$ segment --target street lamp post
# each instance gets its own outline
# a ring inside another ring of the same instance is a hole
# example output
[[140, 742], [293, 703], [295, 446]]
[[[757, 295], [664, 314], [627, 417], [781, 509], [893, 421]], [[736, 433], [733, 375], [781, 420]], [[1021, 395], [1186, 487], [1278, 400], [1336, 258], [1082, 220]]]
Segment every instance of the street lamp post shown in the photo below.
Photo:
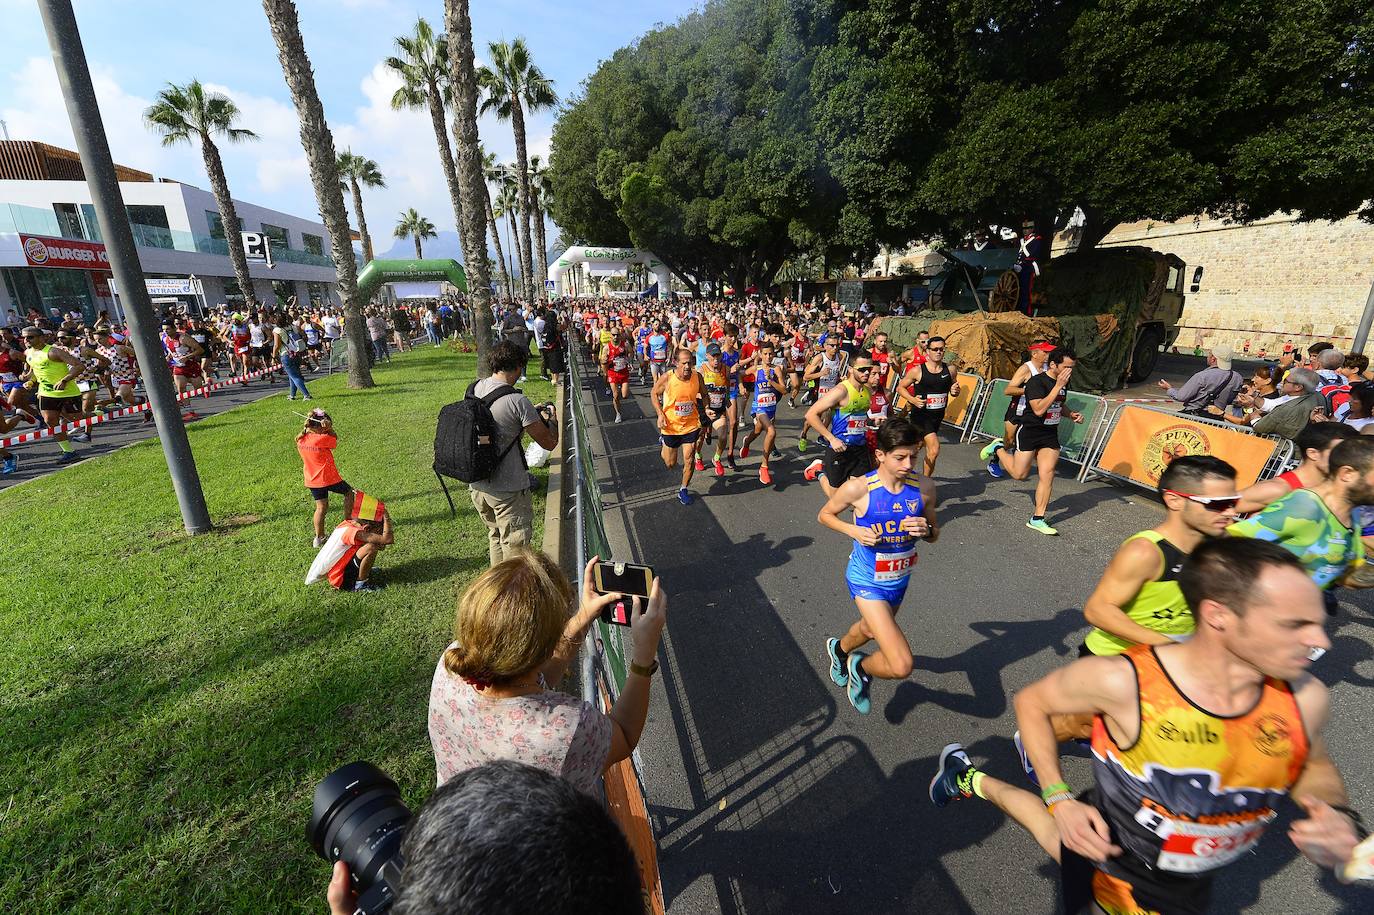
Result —
[[193, 535], [210, 531], [211, 523], [169, 369], [157, 333], [157, 326], [130, 228], [72, 6], [70, 0], [39, 0], [39, 5], [80, 158], [116, 282], [122, 296], [126, 318], [186, 530]]

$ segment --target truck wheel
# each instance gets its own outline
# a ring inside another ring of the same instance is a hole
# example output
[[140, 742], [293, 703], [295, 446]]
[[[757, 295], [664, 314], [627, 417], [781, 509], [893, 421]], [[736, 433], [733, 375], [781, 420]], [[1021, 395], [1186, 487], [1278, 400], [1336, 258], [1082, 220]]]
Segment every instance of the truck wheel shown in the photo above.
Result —
[[1160, 347], [1164, 342], [1165, 335], [1163, 328], [1158, 325], [1150, 325], [1140, 329], [1137, 335], [1127, 379], [1131, 383], [1138, 383], [1146, 380], [1153, 372], [1158, 360]]

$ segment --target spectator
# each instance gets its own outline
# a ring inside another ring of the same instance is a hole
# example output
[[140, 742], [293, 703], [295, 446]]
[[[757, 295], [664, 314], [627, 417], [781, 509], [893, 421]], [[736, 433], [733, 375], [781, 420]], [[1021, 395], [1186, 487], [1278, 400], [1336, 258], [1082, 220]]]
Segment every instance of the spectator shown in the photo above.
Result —
[[1343, 384], [1344, 379], [1340, 372], [1345, 360], [1344, 353], [1327, 343], [1326, 347], [1316, 354], [1311, 367], [1317, 374], [1321, 382], [1319, 386]]
[[[640, 915], [644, 910], [636, 861], [622, 832], [599, 802], [540, 769], [512, 762], [495, 762], [469, 770], [435, 790], [412, 821], [402, 846], [405, 865], [393, 910], [394, 915]], [[331, 915], [352, 915], [356, 904], [346, 864], [337, 861], [327, 894]]]
[[[1368, 369], [1369, 361], [1367, 356], [1357, 353], [1345, 355], [1338, 371], [1339, 383], [1321, 385], [1318, 391], [1326, 403], [1327, 411], [1337, 422], [1344, 421], [1350, 408], [1349, 402], [1352, 385], [1364, 383], [1364, 372]], [[1321, 358], [1326, 361], [1329, 353], [1337, 351], [1332, 350], [1323, 353]]]
[[541, 368], [548, 376], [556, 387], [559, 383], [560, 377], [566, 370], [566, 362], [560, 321], [554, 309], [546, 309], [536, 324], [540, 334]]
[[529, 338], [524, 319], [519, 310], [514, 307], [510, 307], [505, 312], [499, 327], [500, 333], [502, 338], [511, 342], [523, 351], [527, 353], [529, 349]]
[[397, 352], [403, 352], [407, 349], [411, 331], [411, 324], [410, 315], [406, 307], [398, 304], [391, 313], [393, 331], [393, 338]]
[[594, 557], [584, 569], [580, 604], [572, 615], [574, 591], [556, 563], [544, 554], [523, 550], [476, 578], [460, 598], [454, 628], [454, 641], [445, 649], [433, 676], [429, 708], [429, 732], [435, 755], [438, 785], [485, 762], [506, 759], [527, 763], [561, 777], [582, 791], [593, 792], [601, 773], [629, 756], [638, 742], [646, 719], [650, 684], [665, 617], [666, 598], [657, 581], [647, 602], [635, 598], [631, 615], [632, 662], [625, 687], [608, 714], [591, 704], [554, 689], [577, 654], [589, 627], [619, 596], [595, 594], [593, 582]]
[[289, 389], [288, 400], [295, 400], [297, 391], [300, 391], [303, 400], [308, 401], [312, 400], [301, 372], [300, 354], [305, 348], [304, 337], [292, 327], [287, 316], [284, 312], [279, 317], [276, 325], [272, 330], [271, 358], [279, 361], [287, 376]]
[[1248, 426], [1280, 404], [1292, 398], [1280, 394], [1273, 380], [1277, 372], [1274, 366], [1261, 363], [1255, 370], [1247, 389], [1237, 394], [1233, 407], [1239, 409], [1238, 413], [1226, 412], [1214, 406], [1208, 406], [1208, 414], [1224, 417], [1225, 422]]
[[387, 340], [389, 329], [387, 322], [380, 312], [374, 310], [366, 320], [366, 325], [371, 341], [373, 362], [389, 361], [389, 350]]
[[1313, 410], [1324, 407], [1324, 400], [1315, 393], [1319, 380], [1315, 372], [1305, 368], [1295, 368], [1289, 372], [1281, 388], [1281, 393], [1290, 398], [1254, 422], [1251, 427], [1255, 433], [1262, 435], [1277, 435], [1292, 440], [1305, 428], [1310, 419]]
[[333, 587], [341, 591], [374, 592], [382, 590], [382, 586], [368, 581], [377, 555], [386, 547], [394, 543], [394, 533], [390, 516], [383, 502], [360, 491], [355, 491], [350, 502], [350, 516], [336, 527], [317, 555], [306, 577], [306, 585], [327, 579]]
[[1157, 383], [1171, 399], [1184, 403], [1183, 413], [1200, 414], [1208, 412], [1208, 407], [1214, 406], [1223, 411], [1230, 405], [1243, 383], [1242, 375], [1232, 369], [1232, 348], [1225, 344], [1212, 347], [1208, 357], [1208, 367], [1194, 374], [1183, 386], [1178, 388], [1171, 386], [1167, 380], [1161, 379]]
[[[488, 529], [490, 565], [495, 566], [528, 544], [532, 538], [533, 514], [530, 479], [520, 444], [521, 435], [526, 434], [543, 448], [552, 450], [558, 443], [558, 425], [541, 414], [523, 393], [513, 390], [490, 405], [498, 430], [497, 447], [505, 456], [489, 478], [469, 484], [470, 499]], [[503, 385], [514, 385], [523, 375], [529, 353], [508, 340], [500, 340], [492, 347], [490, 358], [492, 375], [475, 383], [471, 390], [476, 397], [484, 397]]]

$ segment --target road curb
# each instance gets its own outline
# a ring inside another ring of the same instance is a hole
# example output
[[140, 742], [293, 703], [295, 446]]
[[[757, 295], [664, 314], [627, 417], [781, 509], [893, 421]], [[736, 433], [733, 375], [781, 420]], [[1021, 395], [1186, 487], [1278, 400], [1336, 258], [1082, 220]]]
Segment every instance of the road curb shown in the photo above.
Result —
[[565, 417], [566, 381], [561, 381], [556, 389], [555, 406], [559, 432], [558, 442], [550, 455], [547, 465], [548, 471], [542, 549], [548, 556], [566, 570], [570, 570], [570, 577], [575, 582], [580, 581], [580, 570], [570, 569], [570, 564], [564, 560], [562, 530], [564, 514], [564, 499], [562, 479], [565, 453], [563, 432]]

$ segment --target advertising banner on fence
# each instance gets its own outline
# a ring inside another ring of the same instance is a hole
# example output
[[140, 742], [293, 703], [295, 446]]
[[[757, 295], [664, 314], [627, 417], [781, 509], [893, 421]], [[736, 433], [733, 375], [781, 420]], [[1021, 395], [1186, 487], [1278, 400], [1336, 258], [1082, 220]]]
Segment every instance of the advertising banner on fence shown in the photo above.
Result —
[[950, 398], [946, 411], [945, 422], [961, 427], [965, 424], [969, 417], [969, 412], [981, 379], [977, 374], [961, 372], [957, 377], [960, 390], [959, 395]]
[[1254, 435], [1196, 422], [1181, 416], [1126, 405], [1097, 463], [1097, 469], [1131, 479], [1147, 486], [1154, 486], [1165, 468], [1176, 458], [1194, 454], [1209, 454], [1227, 461], [1238, 470], [1237, 487], [1243, 488], [1256, 482], [1275, 447], [1275, 442]]

